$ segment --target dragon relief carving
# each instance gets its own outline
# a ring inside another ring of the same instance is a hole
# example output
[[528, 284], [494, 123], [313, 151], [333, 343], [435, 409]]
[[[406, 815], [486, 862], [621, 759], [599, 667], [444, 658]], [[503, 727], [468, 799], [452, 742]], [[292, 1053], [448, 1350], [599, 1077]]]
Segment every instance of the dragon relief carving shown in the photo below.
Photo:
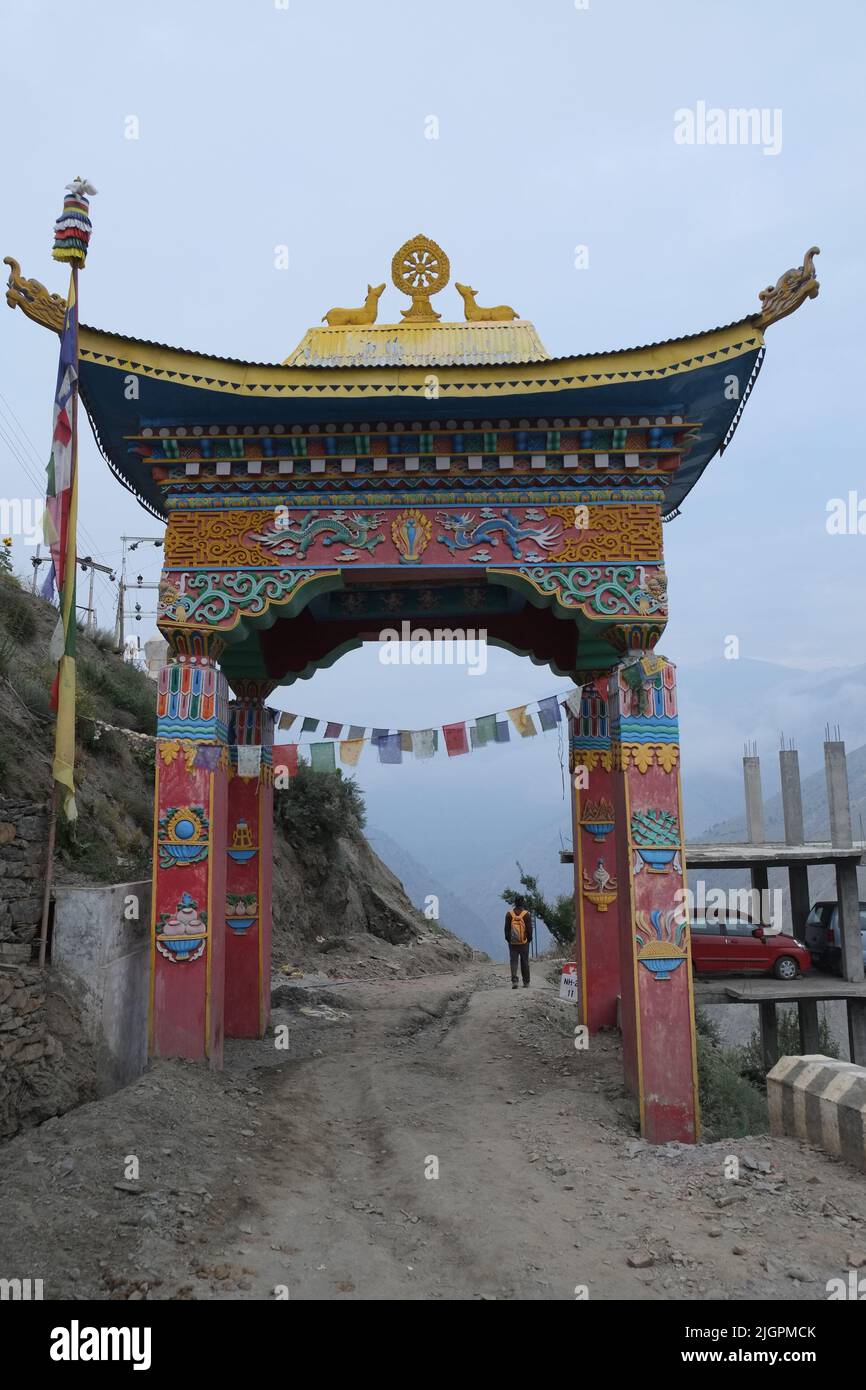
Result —
[[283, 558], [296, 556], [303, 560], [312, 544], [320, 539], [323, 546], [328, 547], [334, 544], [343, 544], [347, 549], [338, 557], [347, 560], [355, 558], [353, 551], [364, 550], [373, 555], [377, 546], [385, 541], [384, 534], [370, 534], [382, 525], [383, 514], [379, 512], [366, 514], [335, 511], [320, 517], [314, 509], [287, 523], [276, 519], [261, 531], [249, 531], [243, 538], [246, 543], [256, 542], [277, 557]]
[[437, 519], [450, 535], [440, 533], [437, 538], [438, 542], [445, 545], [452, 553], [471, 548], [482, 543], [495, 547], [500, 544], [497, 533], [501, 536], [501, 541], [508, 546], [514, 559], [530, 558], [521, 555], [519, 543], [524, 540], [530, 540], [544, 551], [549, 551], [560, 542], [561, 532], [558, 522], [540, 529], [520, 522], [515, 512], [504, 508], [500, 517], [487, 508], [483, 508], [480, 520], [476, 521], [473, 513], [461, 514], [453, 517], [445, 513], [437, 513]]

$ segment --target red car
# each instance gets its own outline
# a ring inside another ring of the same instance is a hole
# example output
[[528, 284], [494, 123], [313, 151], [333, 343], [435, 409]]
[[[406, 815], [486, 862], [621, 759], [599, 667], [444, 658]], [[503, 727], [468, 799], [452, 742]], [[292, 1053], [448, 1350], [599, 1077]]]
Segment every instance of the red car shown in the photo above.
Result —
[[772, 973], [778, 979], [791, 980], [812, 970], [811, 952], [791, 935], [768, 931], [760, 925], [746, 919], [731, 917], [720, 914], [717, 921], [698, 918], [691, 922], [691, 950], [694, 971], [700, 974]]

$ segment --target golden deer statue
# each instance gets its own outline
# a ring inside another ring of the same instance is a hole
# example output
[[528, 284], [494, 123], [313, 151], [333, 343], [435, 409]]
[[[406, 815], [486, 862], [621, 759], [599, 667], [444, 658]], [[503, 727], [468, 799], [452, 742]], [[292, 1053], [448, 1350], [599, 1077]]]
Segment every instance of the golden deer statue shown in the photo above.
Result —
[[367, 285], [367, 295], [363, 306], [356, 308], [333, 307], [323, 317], [322, 321], [331, 326], [366, 325], [372, 324], [376, 321], [378, 310], [378, 301], [385, 288], [385, 283], [375, 287]]
[[475, 300], [477, 291], [467, 286], [455, 281], [455, 287], [462, 297], [464, 302], [465, 317], [467, 321], [491, 322], [496, 321], [507, 321], [519, 318], [518, 314], [511, 306], [503, 305], [491, 307], [478, 306]]

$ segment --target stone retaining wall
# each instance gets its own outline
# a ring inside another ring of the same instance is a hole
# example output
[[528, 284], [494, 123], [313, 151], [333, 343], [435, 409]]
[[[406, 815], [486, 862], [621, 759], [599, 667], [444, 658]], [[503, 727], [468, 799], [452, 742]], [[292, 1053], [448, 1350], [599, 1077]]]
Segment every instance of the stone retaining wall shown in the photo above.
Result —
[[0, 797], [0, 963], [26, 963], [31, 959], [34, 941], [38, 937], [42, 908], [42, 900], [48, 827], [48, 815], [44, 803], [34, 803]]
[[[63, 1044], [48, 1031], [46, 1015], [45, 977], [37, 968], [0, 963], [0, 1139], [16, 1133], [22, 1124], [45, 1118], [44, 1100], [53, 1087], [55, 1063], [63, 1056]], [[46, 1113], [55, 1113], [50, 1103]]]

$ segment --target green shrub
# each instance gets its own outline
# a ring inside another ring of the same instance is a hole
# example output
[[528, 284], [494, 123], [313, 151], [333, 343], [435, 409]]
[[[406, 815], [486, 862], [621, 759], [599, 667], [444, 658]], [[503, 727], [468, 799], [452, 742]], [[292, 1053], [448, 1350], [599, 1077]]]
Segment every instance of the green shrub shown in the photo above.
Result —
[[22, 702], [31, 713], [44, 718], [51, 717], [51, 691], [50, 684], [27, 673], [21, 673], [12, 676], [12, 685]]
[[32, 600], [23, 592], [15, 578], [4, 575], [0, 581], [0, 624], [7, 635], [20, 645], [30, 645], [36, 636], [38, 627], [34, 613]]
[[296, 775], [289, 780], [288, 788], [275, 790], [275, 812], [285, 829], [287, 837], [293, 844], [308, 844], [324, 841], [332, 841], [347, 831], [362, 829], [366, 822], [363, 794], [354, 779], [344, 777], [339, 769], [334, 772], [314, 772], [306, 762], [300, 761]]
[[739, 1137], [766, 1132], [770, 1126], [765, 1096], [740, 1072], [737, 1050], [721, 1048], [712, 1038], [712, 1031], [697, 1029], [697, 1057], [700, 1105], [704, 1140]]
[[[779, 1056], [802, 1056], [802, 1047], [799, 1028], [799, 1014], [795, 1006], [777, 1006], [777, 1028]], [[759, 1030], [754, 1030], [748, 1043], [736, 1050], [740, 1073], [764, 1090], [766, 1086], [766, 1068], [764, 1064]], [[818, 1051], [825, 1056], [839, 1058], [839, 1049], [832, 1036], [826, 1016], [819, 1018], [818, 1037]]]

